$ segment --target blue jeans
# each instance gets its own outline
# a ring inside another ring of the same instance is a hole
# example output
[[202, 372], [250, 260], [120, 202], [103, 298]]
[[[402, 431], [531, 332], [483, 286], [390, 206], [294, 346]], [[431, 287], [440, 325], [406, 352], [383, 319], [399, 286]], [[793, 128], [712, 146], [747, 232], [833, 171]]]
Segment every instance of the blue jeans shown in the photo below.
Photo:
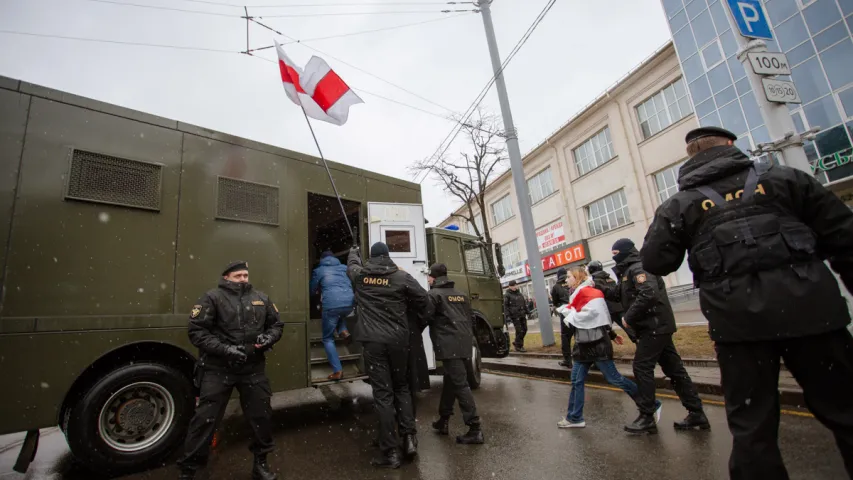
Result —
[[342, 366], [337, 351], [335, 343], [334, 335], [336, 331], [341, 332], [347, 331], [345, 319], [352, 311], [353, 307], [342, 307], [344, 308], [324, 309], [322, 313], [322, 341], [330, 364], [334, 372], [338, 372], [342, 370]]
[[[566, 420], [575, 423], [583, 422], [584, 393], [585, 390], [584, 381], [593, 362], [580, 362], [574, 361], [571, 378], [572, 383], [572, 387], [569, 398], [568, 409]], [[620, 374], [617, 369], [613, 360], [595, 362], [608, 383], [623, 390], [632, 398], [636, 396], [638, 391], [638, 387], [634, 382]]]

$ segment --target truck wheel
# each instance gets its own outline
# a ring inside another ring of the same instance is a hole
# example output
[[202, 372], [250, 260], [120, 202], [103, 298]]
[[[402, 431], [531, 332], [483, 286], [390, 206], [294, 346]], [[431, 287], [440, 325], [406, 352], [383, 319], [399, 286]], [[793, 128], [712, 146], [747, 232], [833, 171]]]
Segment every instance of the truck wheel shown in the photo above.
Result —
[[472, 356], [466, 366], [469, 387], [473, 390], [479, 388], [481, 383], [481, 358], [479, 346], [475, 338], [472, 347]]
[[66, 438], [72, 453], [88, 467], [98, 473], [115, 474], [137, 471], [157, 466], [180, 445], [194, 408], [194, 396], [189, 379], [173, 368], [156, 363], [139, 363], [120, 367], [108, 373], [92, 386], [79, 401], [68, 409], [63, 423]]

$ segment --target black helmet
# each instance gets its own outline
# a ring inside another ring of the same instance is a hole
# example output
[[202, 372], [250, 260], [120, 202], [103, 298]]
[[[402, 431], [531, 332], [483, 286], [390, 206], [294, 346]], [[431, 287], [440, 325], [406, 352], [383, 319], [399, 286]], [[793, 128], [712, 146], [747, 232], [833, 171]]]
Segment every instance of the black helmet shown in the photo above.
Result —
[[587, 269], [590, 274], [598, 272], [603, 270], [603, 266], [602, 266], [601, 262], [596, 260], [597, 261], [593, 261], [588, 264]]

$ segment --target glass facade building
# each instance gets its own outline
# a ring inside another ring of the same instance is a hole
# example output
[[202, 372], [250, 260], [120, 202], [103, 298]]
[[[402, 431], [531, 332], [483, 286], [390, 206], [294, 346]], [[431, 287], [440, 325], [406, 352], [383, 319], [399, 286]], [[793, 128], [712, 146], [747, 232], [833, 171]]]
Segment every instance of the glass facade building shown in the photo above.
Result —
[[[789, 110], [797, 129], [802, 132], [819, 125], [821, 131], [813, 142], [808, 142], [805, 149], [817, 179], [826, 184], [853, 183], [853, 163], [850, 156], [853, 143], [853, 0], [763, 0], [763, 4], [772, 28], [774, 39], [767, 42], [769, 51], [786, 53], [793, 75], [779, 79], [794, 81], [803, 103], [799, 105], [789, 104]], [[755, 148], [756, 144], [770, 141], [755, 97], [765, 92], [752, 92], [744, 67], [736, 57], [737, 41], [724, 9], [728, 8], [726, 0], [662, 0], [663, 6], [696, 115], [701, 126], [721, 126], [739, 135], [737, 145], [744, 151]]]

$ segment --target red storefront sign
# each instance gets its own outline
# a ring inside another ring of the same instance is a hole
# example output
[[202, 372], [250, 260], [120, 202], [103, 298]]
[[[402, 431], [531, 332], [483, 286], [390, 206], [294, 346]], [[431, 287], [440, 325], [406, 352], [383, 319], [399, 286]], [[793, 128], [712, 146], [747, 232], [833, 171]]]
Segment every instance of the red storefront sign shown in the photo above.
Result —
[[[542, 257], [542, 265], [543, 271], [548, 271], [566, 265], [582, 261], [587, 260], [585, 245], [583, 242], [579, 242], [564, 249], [549, 255]], [[531, 274], [529, 264], [525, 262], [525, 271], [528, 278]]]

